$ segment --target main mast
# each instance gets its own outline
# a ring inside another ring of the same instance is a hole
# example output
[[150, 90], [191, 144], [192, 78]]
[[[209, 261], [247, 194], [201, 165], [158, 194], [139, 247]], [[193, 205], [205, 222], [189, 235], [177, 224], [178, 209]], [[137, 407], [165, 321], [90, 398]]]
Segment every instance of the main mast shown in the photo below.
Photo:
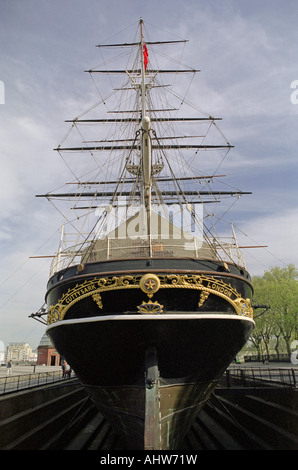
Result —
[[141, 41], [140, 45], [141, 49], [141, 102], [142, 106], [141, 113], [141, 120], [142, 126], [141, 130], [142, 134], [141, 149], [142, 184], [142, 188], [141, 192], [142, 196], [141, 200], [142, 206], [145, 210], [144, 211], [143, 235], [146, 234], [149, 240], [149, 247], [150, 245], [150, 237], [151, 233], [150, 229], [151, 221], [151, 188], [152, 184], [151, 179], [151, 169], [152, 165], [151, 148], [150, 125], [150, 119], [146, 114], [146, 89], [145, 76], [147, 61], [145, 65], [145, 55], [147, 57], [147, 49], [144, 41], [142, 25], [143, 25], [143, 21], [141, 17], [140, 22]]

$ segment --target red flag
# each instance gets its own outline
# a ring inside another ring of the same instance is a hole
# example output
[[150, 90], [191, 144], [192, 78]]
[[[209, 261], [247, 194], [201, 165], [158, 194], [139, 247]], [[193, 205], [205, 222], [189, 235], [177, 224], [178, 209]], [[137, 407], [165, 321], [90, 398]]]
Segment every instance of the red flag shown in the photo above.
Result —
[[144, 62], [145, 70], [146, 70], [148, 63], [148, 51], [146, 46], [144, 43], [143, 48]]

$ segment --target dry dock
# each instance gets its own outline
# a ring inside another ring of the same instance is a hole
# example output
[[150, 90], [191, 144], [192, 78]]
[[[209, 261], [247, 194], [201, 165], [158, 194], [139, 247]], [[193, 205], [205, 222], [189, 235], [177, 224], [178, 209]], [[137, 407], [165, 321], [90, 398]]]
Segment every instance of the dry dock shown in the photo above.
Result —
[[[223, 377], [222, 381], [195, 421], [184, 441], [182, 451], [221, 450], [298, 450], [298, 387], [298, 368], [288, 364], [281, 367], [275, 365], [248, 366], [232, 365]], [[124, 444], [98, 411], [76, 378], [62, 379], [60, 371], [46, 371], [16, 375], [16, 369], [12, 378], [0, 377], [0, 450], [86, 450], [109, 451], [125, 450]], [[15, 388], [9, 387], [8, 382], [14, 383]], [[6, 381], [6, 391], [3, 393], [4, 381]]]

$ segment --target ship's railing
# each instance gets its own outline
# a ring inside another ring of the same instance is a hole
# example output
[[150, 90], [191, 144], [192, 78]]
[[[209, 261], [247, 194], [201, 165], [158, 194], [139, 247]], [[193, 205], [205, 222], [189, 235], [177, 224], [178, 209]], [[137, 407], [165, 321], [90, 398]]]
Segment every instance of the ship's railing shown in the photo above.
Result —
[[185, 238], [175, 239], [171, 238], [157, 237], [153, 236], [144, 238], [140, 237], [120, 238], [122, 237], [112, 238], [107, 237], [104, 239], [98, 240], [91, 244], [85, 252], [82, 258], [82, 263], [89, 261], [90, 262], [99, 261], [107, 259], [122, 259], [138, 257], [196, 257], [200, 256], [211, 257], [215, 256], [214, 250], [205, 243], [196, 238], [189, 240]]
[[78, 250], [76, 252], [74, 249], [70, 250], [66, 250], [56, 255], [53, 259], [50, 268], [50, 276], [54, 275], [55, 273], [68, 267], [79, 265], [81, 262], [83, 252], [81, 251], [78, 246]]
[[237, 265], [242, 267], [246, 269], [246, 263], [243, 254], [236, 243], [235, 242], [234, 238], [230, 238], [226, 240], [228, 241], [222, 240], [220, 242], [216, 241], [214, 245], [216, 253], [217, 253], [217, 257], [225, 261], [229, 261], [234, 260], [234, 261]]
[[235, 244], [225, 242], [221, 245], [213, 240], [207, 240], [203, 241], [198, 238], [188, 239], [184, 238], [178, 239], [158, 237], [150, 237], [142, 238], [138, 237], [122, 238], [119, 237], [115, 238], [106, 237], [89, 243], [89, 245], [82, 248], [82, 244], [72, 245], [59, 251], [57, 255], [53, 258], [50, 273], [52, 275], [59, 271], [68, 267], [87, 263], [117, 259], [129, 259], [146, 257], [159, 258], [157, 257], [174, 258], [217, 259], [230, 263], [232, 259], [239, 266], [245, 267], [245, 262]]

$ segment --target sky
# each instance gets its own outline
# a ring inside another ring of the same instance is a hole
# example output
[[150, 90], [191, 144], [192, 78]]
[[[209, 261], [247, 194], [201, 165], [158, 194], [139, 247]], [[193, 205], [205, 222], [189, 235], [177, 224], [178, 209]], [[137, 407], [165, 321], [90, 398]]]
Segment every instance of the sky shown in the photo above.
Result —
[[45, 330], [45, 326], [27, 317], [43, 305], [49, 270], [49, 259], [30, 257], [52, 254], [57, 248], [61, 220], [47, 201], [34, 197], [58, 187], [66, 181], [65, 168], [53, 150], [67, 131], [64, 121], [78, 115], [92, 97], [90, 77], [83, 72], [100, 62], [96, 43], [129, 41], [134, 38], [140, 16], [152, 40], [189, 39], [183, 62], [201, 70], [198, 87], [195, 91], [197, 105], [222, 118], [221, 129], [234, 147], [223, 167], [229, 183], [253, 194], [241, 199], [231, 216], [235, 216], [240, 239], [247, 245], [268, 245], [265, 249], [244, 250], [250, 275], [261, 275], [272, 266], [298, 265], [297, 235], [298, 229], [298, 200], [297, 189], [298, 167], [298, 28], [298, 4], [296, 0], [265, 0], [261, 1], [231, 0], [125, 0], [0, 0], [0, 163], [1, 167], [0, 246], [0, 344], [26, 340], [36, 349]]

